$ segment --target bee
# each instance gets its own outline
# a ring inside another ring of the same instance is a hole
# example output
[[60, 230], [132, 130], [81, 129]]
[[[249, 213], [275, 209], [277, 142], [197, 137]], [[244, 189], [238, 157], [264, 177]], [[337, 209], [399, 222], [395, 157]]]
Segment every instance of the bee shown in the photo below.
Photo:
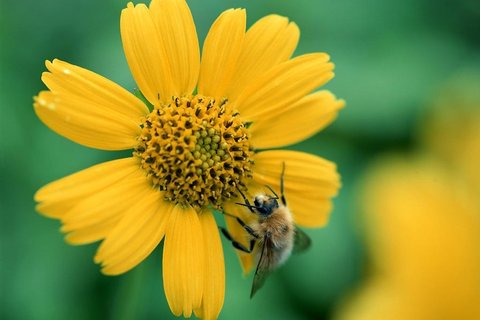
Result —
[[250, 237], [250, 243], [248, 248], [243, 245], [234, 239], [225, 228], [220, 228], [225, 237], [229, 240], [236, 249], [247, 253], [254, 254], [257, 262], [257, 266], [252, 285], [250, 296], [251, 299], [259, 289], [263, 286], [268, 275], [286, 262], [292, 253], [297, 253], [302, 252], [311, 246], [311, 239], [301, 230], [295, 226], [291, 212], [287, 206], [286, 199], [284, 193], [284, 179], [285, 165], [283, 162], [280, 180], [280, 198], [271, 187], [265, 186], [270, 190], [271, 194], [262, 193], [255, 196], [252, 204], [242, 192], [238, 190], [245, 202], [237, 204], [248, 208], [250, 212], [257, 217], [252, 223], [247, 224], [239, 218], [224, 212], [223, 213], [236, 219], [239, 224], [243, 227]]

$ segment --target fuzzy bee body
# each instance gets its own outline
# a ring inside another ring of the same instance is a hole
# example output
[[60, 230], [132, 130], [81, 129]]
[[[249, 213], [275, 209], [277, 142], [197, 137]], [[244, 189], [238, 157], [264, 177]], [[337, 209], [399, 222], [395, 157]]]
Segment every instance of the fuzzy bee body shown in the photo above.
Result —
[[[235, 248], [244, 252], [254, 254], [257, 262], [257, 266], [253, 281], [250, 298], [263, 286], [268, 274], [286, 262], [292, 253], [301, 252], [305, 250], [310, 246], [311, 242], [310, 238], [302, 231], [295, 227], [294, 221], [291, 212], [287, 206], [283, 188], [283, 184], [284, 166], [282, 170], [280, 188], [281, 186], [281, 197], [278, 196], [273, 189], [267, 186], [273, 195], [263, 194], [259, 194], [254, 197], [252, 204], [239, 189], [245, 203], [236, 203], [248, 208], [252, 214], [257, 215], [253, 222], [247, 224], [237, 217], [235, 217], [238, 222], [246, 231], [250, 236], [250, 248], [244, 246], [233, 238], [226, 229], [221, 228], [222, 232]], [[281, 199], [281, 203], [277, 202]]]
[[[272, 271], [284, 263], [292, 253], [294, 241], [295, 228], [292, 216], [289, 209], [283, 205], [279, 205], [268, 215], [258, 214], [258, 219], [249, 225], [255, 234], [259, 236], [258, 239], [255, 252], [257, 262], [259, 262], [262, 255], [262, 249], [265, 245], [268, 252], [261, 258], [269, 261], [264, 261], [262, 265]], [[268, 196], [264, 195], [259, 195], [255, 198], [255, 202], [259, 202], [259, 199], [265, 199], [265, 201], [277, 201], [274, 199], [268, 199]]]
[[[252, 237], [252, 243], [257, 244], [249, 249], [255, 253], [257, 262], [257, 268], [254, 277], [251, 293], [251, 298], [262, 287], [269, 273], [273, 271], [286, 262], [293, 252], [300, 252], [306, 250], [311, 244], [310, 238], [303, 232], [299, 229], [295, 227], [292, 214], [287, 206], [282, 187], [281, 204], [278, 203], [279, 198], [271, 188], [269, 188], [272, 192], [274, 196], [263, 194], [256, 195], [253, 201], [255, 205], [250, 205], [247, 199], [245, 205], [259, 218], [246, 227]], [[283, 186], [283, 173], [281, 186]]]

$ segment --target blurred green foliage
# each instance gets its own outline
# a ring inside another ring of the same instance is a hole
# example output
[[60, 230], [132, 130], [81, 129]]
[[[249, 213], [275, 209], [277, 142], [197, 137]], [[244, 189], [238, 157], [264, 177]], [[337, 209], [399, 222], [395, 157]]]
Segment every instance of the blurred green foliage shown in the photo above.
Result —
[[[459, 72], [477, 67], [480, 62], [480, 2], [476, 0], [449, 1], [445, 0], [365, 1], [344, 0], [294, 1], [262, 0], [197, 1], [191, 0], [190, 4], [201, 42], [218, 14], [226, 8], [243, 7], [247, 9], [249, 25], [264, 15], [275, 13], [287, 16], [298, 24], [302, 32], [297, 54], [319, 51], [328, 52], [336, 65], [336, 78], [326, 87], [348, 102], [338, 120], [329, 128], [311, 139], [292, 148], [318, 154], [337, 163], [344, 182], [329, 224], [325, 229], [306, 231], [313, 239], [313, 248], [306, 254], [294, 257], [270, 279], [253, 301], [248, 300], [251, 277], [243, 278], [234, 251], [225, 243], [227, 289], [221, 319], [328, 319], [334, 307], [363, 275], [366, 262], [361, 238], [356, 231], [355, 182], [367, 163], [384, 150], [408, 149], [418, 116], [444, 82]], [[119, 277], [104, 277], [92, 260], [97, 245], [74, 247], [65, 244], [59, 230], [59, 222], [40, 217], [34, 210], [33, 194], [41, 185], [99, 162], [119, 157], [118, 153], [93, 150], [75, 144], [53, 133], [36, 118], [32, 109], [32, 97], [45, 88], [40, 79], [45, 59], [59, 58], [95, 71], [131, 90], [135, 87], [123, 54], [119, 31], [119, 15], [127, 1], [1, 0], [0, 5], [0, 257], [0, 319], [173, 319], [164, 298], [161, 276], [161, 250], [157, 250], [139, 267]]]

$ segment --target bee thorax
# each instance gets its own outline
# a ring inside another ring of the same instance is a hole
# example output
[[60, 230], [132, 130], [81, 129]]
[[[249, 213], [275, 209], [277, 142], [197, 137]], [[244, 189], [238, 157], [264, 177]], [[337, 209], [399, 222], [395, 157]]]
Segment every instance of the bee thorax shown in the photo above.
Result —
[[276, 249], [280, 249], [288, 247], [293, 242], [294, 234], [294, 226], [291, 217], [290, 213], [286, 207], [280, 207], [270, 216], [260, 220], [254, 227], [256, 233], [263, 236], [268, 237], [273, 245]]

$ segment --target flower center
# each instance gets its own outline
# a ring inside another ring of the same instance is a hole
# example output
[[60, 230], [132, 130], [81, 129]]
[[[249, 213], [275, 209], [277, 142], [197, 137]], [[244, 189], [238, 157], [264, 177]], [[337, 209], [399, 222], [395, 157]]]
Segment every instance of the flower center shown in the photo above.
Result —
[[188, 204], [194, 207], [202, 207], [210, 205], [217, 208], [225, 201], [236, 194], [237, 188], [245, 189], [246, 180], [252, 177], [251, 167], [253, 163], [247, 128], [240, 118], [238, 113], [229, 105], [227, 100], [217, 101], [213, 98], [197, 95], [184, 97], [174, 97], [167, 103], [155, 107], [151, 113], [147, 115], [142, 125], [142, 132], [138, 139], [139, 143], [133, 154], [141, 159], [141, 165], [154, 187], [165, 193], [165, 200], [184, 205]]

